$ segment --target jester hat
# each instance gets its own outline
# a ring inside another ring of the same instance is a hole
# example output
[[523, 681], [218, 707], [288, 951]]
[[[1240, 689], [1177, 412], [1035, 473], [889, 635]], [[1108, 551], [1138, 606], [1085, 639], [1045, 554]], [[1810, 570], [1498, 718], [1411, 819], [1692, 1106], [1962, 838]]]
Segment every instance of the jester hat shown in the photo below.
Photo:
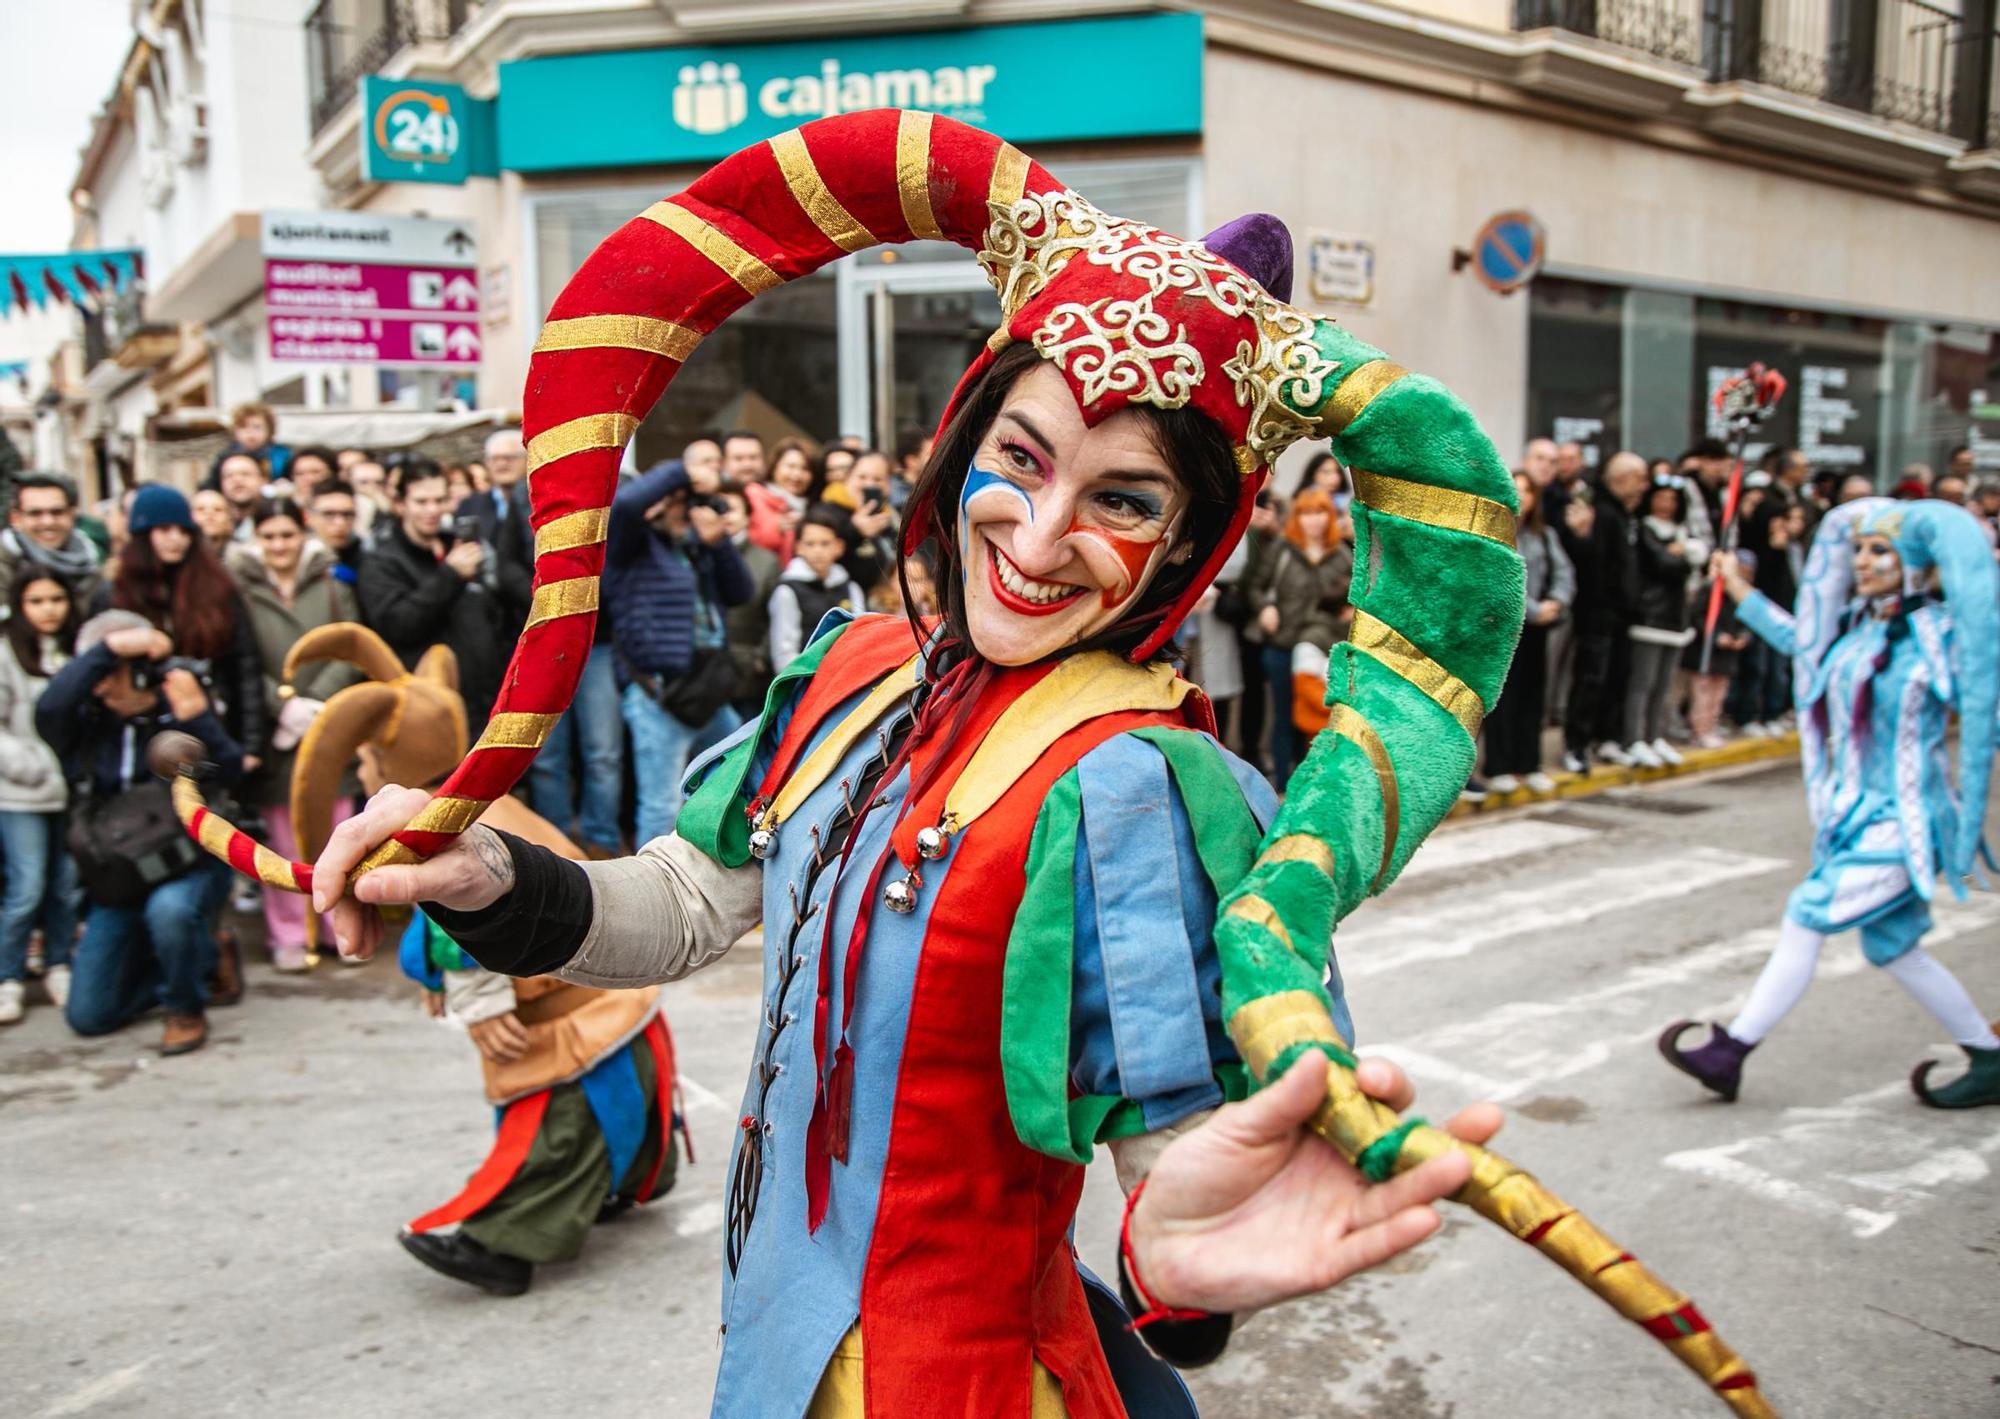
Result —
[[303, 665], [338, 660], [360, 669], [368, 678], [331, 696], [306, 730], [298, 748], [291, 788], [290, 815], [302, 858], [316, 859], [330, 832], [332, 804], [342, 779], [363, 745], [373, 748], [384, 781], [408, 785], [437, 783], [463, 760], [469, 736], [454, 653], [444, 645], [431, 646], [410, 672], [377, 633], [361, 624], [344, 622], [318, 627], [301, 636], [288, 654], [280, 676], [288, 686]]
[[826, 118], [739, 151], [607, 237], [555, 301], [532, 356], [523, 402], [536, 556], [532, 609], [485, 732], [429, 805], [356, 870], [438, 853], [519, 779], [573, 696], [591, 645], [611, 502], [623, 447], [701, 339], [754, 296], [877, 243], [946, 239], [972, 250], [999, 295], [1005, 322], [958, 387], [953, 409], [1006, 344], [1023, 341], [1061, 371], [1090, 424], [1132, 404], [1200, 410], [1230, 439], [1241, 481], [1226, 534], [1134, 656], [1144, 659], [1173, 632], [1239, 538], [1273, 459], [1297, 439], [1326, 438], [1354, 475], [1356, 555], [1353, 630], [1329, 665], [1330, 724], [1316, 739], [1251, 872], [1222, 899], [1215, 931], [1229, 1031], [1257, 1081], [1270, 1080], [1308, 1050], [1325, 1056], [1329, 1094], [1312, 1127], [1370, 1173], [1385, 1177], [1454, 1147], [1474, 1155], [1474, 1177], [1458, 1198], [1538, 1248], [1668, 1345], [1742, 1415], [1769, 1414], [1748, 1371], [1686, 1302], [1528, 1176], [1498, 1156], [1396, 1114], [1359, 1091], [1323, 985], [1333, 924], [1389, 881], [1454, 802], [1472, 767], [1478, 726], [1499, 692], [1523, 618], [1522, 571], [1513, 543], [1515, 496], [1509, 473], [1467, 410], [1442, 387], [1286, 300], [1290, 242], [1274, 219], [1246, 218], [1199, 244], [1100, 211], [1005, 141], [946, 118], [883, 109]]

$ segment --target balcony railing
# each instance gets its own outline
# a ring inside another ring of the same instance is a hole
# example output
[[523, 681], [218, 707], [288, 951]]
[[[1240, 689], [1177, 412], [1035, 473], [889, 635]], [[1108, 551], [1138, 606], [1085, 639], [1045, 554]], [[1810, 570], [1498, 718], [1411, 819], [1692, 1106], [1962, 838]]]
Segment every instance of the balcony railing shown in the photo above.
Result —
[[310, 116], [315, 133], [338, 115], [356, 92], [363, 77], [376, 72], [405, 45], [419, 41], [448, 39], [462, 27], [480, 0], [320, 0], [306, 19]]
[[1516, 29], [1557, 27], [1698, 70], [1712, 82], [1753, 81], [1966, 140], [1975, 146], [1994, 144], [1994, 26], [1978, 12], [1991, 8], [1991, 0], [1515, 0]]

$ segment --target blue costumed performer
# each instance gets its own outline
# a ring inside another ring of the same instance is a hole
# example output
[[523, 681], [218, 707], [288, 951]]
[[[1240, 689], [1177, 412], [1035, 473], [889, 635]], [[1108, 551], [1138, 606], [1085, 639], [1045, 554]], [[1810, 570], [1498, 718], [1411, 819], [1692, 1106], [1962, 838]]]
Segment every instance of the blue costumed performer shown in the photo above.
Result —
[[[1793, 661], [1803, 764], [1814, 834], [1812, 869], [1788, 899], [1778, 945], [1737, 1017], [1696, 1048], [1679, 1042], [1698, 1022], [1679, 1021], [1664, 1032], [1659, 1046], [1669, 1062], [1727, 1100], [1737, 1098], [1744, 1059], [1804, 996], [1826, 936], [1856, 929], [1866, 960], [1890, 973], [1964, 1048], [1970, 1067], [1948, 1085], [1928, 1086], [1929, 1060], [1915, 1068], [1911, 1085], [1923, 1103], [1948, 1109], [2000, 1103], [2000, 1038], [1960, 981], [1920, 944], [1929, 927], [1935, 880], [1941, 872], [1959, 897], [1983, 847], [1981, 833], [1994, 752], [1996, 703], [2000, 703], [2000, 586], [1991, 539], [1973, 516], [1953, 504], [1865, 499], [1835, 509], [1822, 523], [1805, 568], [1795, 609], [1790, 614], [1750, 586], [1736, 561], [1719, 555], [1714, 563], [1745, 625]], [[1956, 786], [1946, 745], [1947, 720], [1959, 718]]]

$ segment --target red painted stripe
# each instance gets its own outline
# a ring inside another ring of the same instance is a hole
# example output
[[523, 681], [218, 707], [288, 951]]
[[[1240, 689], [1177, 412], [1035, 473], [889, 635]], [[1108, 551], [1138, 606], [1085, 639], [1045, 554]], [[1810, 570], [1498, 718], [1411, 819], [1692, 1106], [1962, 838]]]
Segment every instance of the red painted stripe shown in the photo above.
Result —
[[643, 1037], [654, 1062], [656, 1098], [660, 1127], [658, 1152], [638, 1194], [641, 1204], [651, 1198], [667, 1157], [674, 1145], [673, 1103], [676, 1080], [674, 1053], [663, 1015], [656, 1013], [644, 1031]]
[[1537, 1245], [1556, 1224], [1574, 1213], [1565, 1211], [1539, 1225], [1523, 1240], [1530, 1245]]
[[190, 835], [199, 840], [201, 827], [209, 815], [209, 810], [204, 806], [200, 806], [195, 809], [187, 826]]
[[1713, 1387], [1719, 1391], [1755, 1388], [1757, 1383], [1754, 1373], [1746, 1371], [1729, 1376], [1717, 1382]]
[[461, 1192], [450, 1201], [407, 1224], [410, 1232], [420, 1233], [454, 1223], [461, 1222], [488, 1206], [511, 1182], [528, 1157], [548, 1107], [550, 1092], [544, 1089], [506, 1107], [492, 1150]]
[[1594, 1270], [1593, 1275], [1601, 1275], [1605, 1272], [1617, 1266], [1634, 1262], [1637, 1259], [1628, 1253], [1622, 1253]]
[[1641, 1326], [1656, 1338], [1671, 1341], [1706, 1332], [1711, 1328], [1691, 1303], [1675, 1311], [1641, 1321]]
[[237, 871], [253, 878], [257, 877], [255, 862], [255, 843], [242, 831], [232, 828], [227, 848], [228, 860]]

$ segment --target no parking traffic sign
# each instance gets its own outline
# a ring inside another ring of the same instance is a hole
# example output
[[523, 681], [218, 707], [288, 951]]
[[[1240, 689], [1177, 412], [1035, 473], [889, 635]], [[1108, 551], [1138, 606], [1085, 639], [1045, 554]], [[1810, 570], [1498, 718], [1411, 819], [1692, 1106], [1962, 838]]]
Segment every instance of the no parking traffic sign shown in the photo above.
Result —
[[1506, 295], [1533, 280], [1543, 263], [1546, 247], [1545, 233], [1540, 223], [1526, 210], [1513, 210], [1491, 217], [1481, 229], [1473, 245], [1471, 263], [1479, 279], [1493, 291]]

